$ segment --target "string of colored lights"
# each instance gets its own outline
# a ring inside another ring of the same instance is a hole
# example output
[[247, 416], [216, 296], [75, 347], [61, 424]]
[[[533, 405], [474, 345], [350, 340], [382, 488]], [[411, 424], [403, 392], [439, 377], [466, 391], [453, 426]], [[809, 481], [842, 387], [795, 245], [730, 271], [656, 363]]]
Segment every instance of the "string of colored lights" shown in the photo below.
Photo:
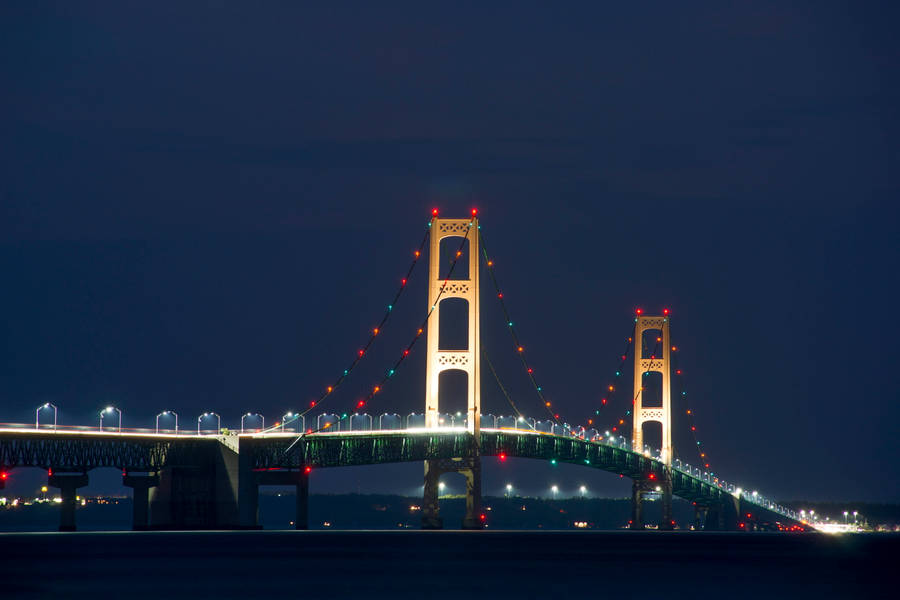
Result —
[[498, 375], [485, 349], [482, 349], [482, 355], [490, 370], [499, 388], [515, 413], [517, 417], [516, 423], [523, 422], [529, 425], [530, 429], [534, 430], [534, 427], [529, 424], [527, 419], [523, 413], [518, 408], [507, 391], [505, 387], [500, 380]]
[[[478, 212], [474, 209], [465, 235], [458, 249], [453, 258], [443, 282], [434, 301], [412, 339], [391, 367], [377, 384], [373, 386], [364, 399], [358, 401], [355, 406], [356, 411], [364, 407], [382, 390], [384, 385], [393, 377], [397, 370], [409, 355], [413, 347], [423, 333], [431, 316], [438, 305], [440, 300], [461, 256], [476, 216]], [[290, 451], [295, 444], [305, 435], [317, 433], [335, 426], [333, 422], [328, 422], [316, 429], [308, 429], [299, 435], [288, 447], [285, 452]], [[339, 416], [337, 423], [338, 425], [350, 416], [346, 411]], [[433, 209], [433, 218], [437, 218], [437, 209]]]
[[504, 296], [499, 285], [495, 272], [493, 260], [489, 256], [483, 235], [479, 229], [478, 234], [483, 257], [503, 313], [507, 327], [511, 335], [515, 350], [521, 361], [527, 375], [543, 406], [554, 421], [559, 424], [560, 415], [552, 409], [552, 403], [544, 396], [542, 386], [538, 384], [534, 374], [534, 368], [528, 363], [523, 346], [517, 333], [515, 325], [507, 308]]
[[[625, 348], [620, 356], [620, 360], [615, 372], [612, 382], [608, 383], [605, 389], [604, 395], [601, 399], [600, 407], [594, 411], [595, 416], [599, 416], [601, 409], [605, 407], [613, 401], [618, 387], [617, 382], [624, 372], [624, 368], [629, 354], [633, 346], [633, 331], [631, 336], [625, 339]], [[594, 419], [592, 417], [588, 419], [588, 425], [592, 427]]]
[[710, 469], [710, 465], [707, 458], [705, 448], [702, 444], [697, 435], [697, 429], [694, 420], [694, 411], [689, 404], [687, 392], [684, 388], [684, 378], [683, 371], [678, 367], [676, 358], [677, 354], [677, 346], [672, 345], [673, 367], [679, 393], [677, 397], [681, 399], [686, 414], [688, 418], [688, 423], [695, 446], [701, 463], [706, 470]]
[[336, 379], [332, 385], [327, 386], [318, 399], [311, 401], [309, 407], [293, 416], [293, 419], [287, 419], [285, 423], [299, 420], [333, 394], [365, 356], [379, 334], [383, 332], [384, 327], [399, 301], [418, 262], [429, 238], [432, 224], [437, 215], [433, 214], [432, 219], [426, 224], [425, 233], [418, 247], [414, 252], [414, 257], [392, 300], [387, 306], [385, 311], [377, 326], [373, 328], [368, 339], [362, 348], [358, 350], [353, 360]]

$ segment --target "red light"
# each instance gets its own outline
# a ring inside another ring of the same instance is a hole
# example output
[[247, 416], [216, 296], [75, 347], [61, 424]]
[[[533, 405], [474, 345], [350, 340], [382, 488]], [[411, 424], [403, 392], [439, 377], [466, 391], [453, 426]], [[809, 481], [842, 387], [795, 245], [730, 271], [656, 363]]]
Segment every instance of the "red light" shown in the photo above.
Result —
[[635, 311], [635, 312], [637, 315], [641, 315], [643, 311], [639, 308], [638, 307]]
[[432, 215], [435, 217], [437, 217], [439, 212], [438, 209], [439, 208], [433, 208], [432, 211]]
[[361, 358], [364, 354], [364, 350], [362, 349], [361, 348], [358, 352], [358, 353]]
[[663, 314], [667, 316], [669, 314], [669, 310], [670, 309], [666, 308], [664, 309], [663, 310]]
[[605, 398], [604, 397], [601, 401], [601, 402], [603, 405], [607, 404], [607, 399]]
[[676, 375], [681, 375], [682, 373], [682, 371], [680, 370], [676, 370]]
[[363, 401], [359, 401], [357, 404], [357, 408], [362, 408], [365, 404], [365, 402]]
[[507, 457], [506, 454], [501, 454], [500, 453], [499, 458], [501, 461], [505, 461]]
[[305, 466], [304, 469], [304, 474], [307, 474], [311, 473], [312, 467], [310, 466]]
[[748, 519], [752, 518], [751, 513], [747, 513], [746, 516]]
[[474, 207], [471, 211], [472, 216], [475, 217], [477, 214], [477, 209], [475, 208]]
[[8, 478], [8, 474], [9, 473], [3, 472], [1, 473], [0, 474], [0, 479], [5, 480]]
[[498, 298], [502, 299], [503, 298], [503, 294], [502, 293], [498, 293]]
[[407, 279], [403, 278], [401, 281], [402, 286], [405, 286], [407, 282]]
[[404, 350], [403, 355], [403, 356], [407, 356], [409, 354], [409, 350], [408, 349]]
[[528, 373], [531, 374], [533, 373], [533, 369], [529, 367], [527, 370]]
[[617, 427], [615, 425], [612, 429], [612, 431], [617, 431]]
[[648, 478], [652, 480], [655, 480], [656, 476], [655, 477], [655, 473], [649, 473]]
[[486, 522], [486, 515], [482, 513], [480, 516], [480, 520], [484, 522], [485, 520]]

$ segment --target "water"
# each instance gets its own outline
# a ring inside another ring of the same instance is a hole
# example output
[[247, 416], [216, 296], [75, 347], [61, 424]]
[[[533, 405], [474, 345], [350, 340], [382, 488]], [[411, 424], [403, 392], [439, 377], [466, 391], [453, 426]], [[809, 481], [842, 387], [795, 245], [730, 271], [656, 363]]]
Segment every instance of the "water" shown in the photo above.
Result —
[[826, 536], [819, 534], [778, 534], [670, 532], [612, 532], [408, 531], [388, 532], [317, 531], [18, 533], [0, 534], [0, 556], [6, 574], [0, 592], [2, 598], [253, 598], [268, 596], [311, 598], [540, 598], [553, 597], [652, 598], [696, 598], [714, 594], [729, 598], [859, 598], [896, 588], [888, 560], [900, 555], [900, 537], [893, 535]]

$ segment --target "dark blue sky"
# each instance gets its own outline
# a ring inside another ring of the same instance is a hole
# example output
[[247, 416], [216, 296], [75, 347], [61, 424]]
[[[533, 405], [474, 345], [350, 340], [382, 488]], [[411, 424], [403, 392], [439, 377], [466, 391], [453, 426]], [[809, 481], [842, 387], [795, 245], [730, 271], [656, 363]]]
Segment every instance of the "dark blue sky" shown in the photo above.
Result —
[[[889, 3], [644, 3], [638, 6], [494, 4], [333, 4], [326, 8], [288, 3], [21, 3], [0, 7], [0, 408], [0, 421], [27, 422], [45, 400], [59, 404], [62, 423], [89, 424], [108, 402], [123, 408], [126, 426], [151, 426], [156, 412], [177, 409], [187, 428], [203, 410], [216, 410], [234, 427], [244, 411], [261, 411], [272, 421], [314, 398], [348, 363], [394, 292], [434, 205], [446, 216], [464, 215], [476, 205], [514, 319], [546, 392], [569, 422], [582, 422], [597, 406], [631, 325], [633, 307], [673, 309], [673, 333], [697, 425], [714, 471], [784, 498], [899, 500], [897, 340], [898, 202], [898, 10]], [[425, 310], [424, 271], [417, 272], [383, 339], [336, 397], [332, 408], [348, 409], [392, 362]], [[524, 464], [491, 465], [484, 484], [490, 494], [508, 479], [536, 493], [555, 483], [623, 493], [621, 482], [603, 475]], [[320, 473], [313, 490], [372, 489], [411, 492], [422, 482], [420, 465]], [[484, 302], [484, 344], [525, 412], [539, 414], [489, 295]], [[371, 410], [421, 411], [424, 390], [423, 345]], [[491, 378], [484, 373], [485, 410], [509, 413]], [[675, 434], [680, 456], [695, 461], [683, 420]], [[624, 393], [599, 418], [610, 425], [628, 407]]]

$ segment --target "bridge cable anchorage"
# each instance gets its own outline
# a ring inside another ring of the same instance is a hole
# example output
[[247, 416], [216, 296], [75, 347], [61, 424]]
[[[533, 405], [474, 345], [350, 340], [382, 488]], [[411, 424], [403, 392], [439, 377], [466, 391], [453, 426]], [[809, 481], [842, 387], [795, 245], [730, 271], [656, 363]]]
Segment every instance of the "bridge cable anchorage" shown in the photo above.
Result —
[[493, 375], [498, 386], [508, 402], [517, 416], [516, 423], [523, 422], [533, 431], [537, 431], [535, 427], [529, 423], [526, 417], [518, 408], [501, 382], [497, 373], [487, 354], [486, 350], [482, 347], [482, 355], [490, 370]]
[[[458, 250], [455, 254], [434, 303], [430, 308], [409, 344], [404, 349], [399, 357], [378, 384], [374, 386], [365, 399], [358, 402], [356, 408], [363, 408], [376, 394], [380, 392], [385, 384], [394, 374], [407, 357], [424, 331], [430, 318], [439, 302], [459, 260], [475, 219], [477, 215], [473, 215], [469, 222], [469, 226]], [[296, 443], [306, 435], [318, 433], [331, 427], [332, 423], [327, 423], [322, 427], [302, 433], [285, 449], [285, 453], [291, 450]], [[350, 413], [342, 413], [338, 420], [338, 424], [348, 417]], [[434, 222], [435, 216], [432, 220]]]
[[[292, 421], [296, 421], [303, 417], [332, 395], [361, 361], [384, 328], [400, 299], [408, 283], [429, 238], [434, 218], [426, 224], [424, 235], [404, 276], [390, 304], [388, 304], [385, 312], [377, 326], [373, 329], [365, 345], [357, 353], [356, 357], [335, 381], [332, 385], [327, 387], [325, 391], [317, 400], [313, 401], [307, 409], [299, 412], [293, 417]], [[281, 426], [277, 425], [270, 428], [270, 432]]]
[[534, 370], [529, 364], [525, 356], [524, 347], [520, 342], [515, 327], [505, 303], [504, 297], [495, 274], [493, 262], [489, 257], [486, 246], [484, 242], [484, 237], [479, 229], [478, 234], [483, 258], [487, 267], [490, 278], [493, 284], [507, 324], [507, 328], [510, 332], [514, 347], [522, 363], [528, 377], [542, 404], [554, 422], [560, 424], [559, 415], [552, 410], [552, 405], [546, 398], [543, 393], [542, 386], [539, 385], [534, 375]]
[[[616, 392], [618, 388], [617, 383], [618, 378], [622, 376], [628, 356], [632, 350], [633, 344], [634, 329], [632, 329], [632, 335], [625, 339], [625, 348], [620, 356], [620, 360], [615, 372], [612, 382], [607, 384], [605, 396], [601, 400], [601, 407], [595, 410], [595, 416], [600, 416], [600, 410], [606, 406], [614, 400]], [[588, 425], [593, 426], [593, 417], [588, 419]]]
[[694, 411], [690, 406], [687, 399], [687, 393], [684, 388], [684, 378], [682, 370], [677, 367], [677, 346], [673, 345], [673, 365], [675, 368], [676, 381], [678, 384], [678, 391], [680, 392], [676, 397], [683, 400], [682, 406], [688, 418], [688, 422], [700, 463], [705, 469], [709, 470], [710, 466], [707, 459], [705, 449], [701, 449], [701, 443], [697, 435], [694, 420]]

